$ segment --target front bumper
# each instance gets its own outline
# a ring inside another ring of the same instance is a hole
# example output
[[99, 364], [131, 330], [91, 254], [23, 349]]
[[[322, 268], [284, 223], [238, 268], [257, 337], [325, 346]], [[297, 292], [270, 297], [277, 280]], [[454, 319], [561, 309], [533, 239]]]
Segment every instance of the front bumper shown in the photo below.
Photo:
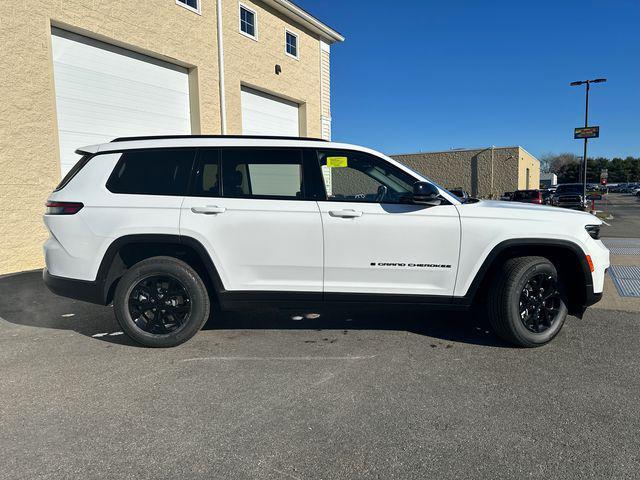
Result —
[[585, 300], [584, 307], [586, 308], [593, 305], [597, 303], [602, 299], [603, 293], [603, 292], [596, 293], [592, 291], [591, 292], [587, 292], [587, 294]]

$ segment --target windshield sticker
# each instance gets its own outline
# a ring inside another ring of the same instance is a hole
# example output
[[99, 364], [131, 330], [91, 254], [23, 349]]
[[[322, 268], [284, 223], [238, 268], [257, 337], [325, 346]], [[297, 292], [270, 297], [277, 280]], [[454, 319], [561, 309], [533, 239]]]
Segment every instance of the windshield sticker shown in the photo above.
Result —
[[346, 157], [327, 157], [326, 159], [326, 163], [327, 167], [332, 168], [344, 168], [348, 166], [348, 158]]

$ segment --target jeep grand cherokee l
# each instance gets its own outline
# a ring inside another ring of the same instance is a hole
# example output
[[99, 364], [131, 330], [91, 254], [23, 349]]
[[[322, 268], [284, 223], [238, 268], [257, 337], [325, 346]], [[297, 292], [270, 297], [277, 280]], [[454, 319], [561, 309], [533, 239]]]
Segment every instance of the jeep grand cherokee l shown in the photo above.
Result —
[[313, 308], [336, 304], [379, 305], [466, 308], [483, 306], [496, 333], [512, 344], [529, 347], [548, 343], [561, 329], [567, 314], [579, 315], [602, 296], [605, 269], [609, 266], [609, 252], [598, 239], [601, 221], [589, 214], [536, 205], [494, 201], [461, 202], [456, 196], [391, 158], [364, 147], [311, 139], [191, 136], [127, 138], [78, 150], [82, 157], [48, 199], [44, 221], [51, 235], [44, 245], [46, 259], [45, 282], [54, 293], [104, 305], [112, 304], [122, 330], [140, 344], [155, 347], [175, 346], [193, 337], [207, 320], [215, 303], [224, 310], [272, 305], [295, 305]]

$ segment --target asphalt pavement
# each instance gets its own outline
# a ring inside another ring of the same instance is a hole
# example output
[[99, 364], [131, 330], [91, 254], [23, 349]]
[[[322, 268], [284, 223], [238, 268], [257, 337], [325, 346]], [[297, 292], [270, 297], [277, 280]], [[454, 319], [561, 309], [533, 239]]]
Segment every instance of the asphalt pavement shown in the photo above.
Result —
[[637, 312], [591, 308], [582, 320], [570, 317], [556, 340], [539, 349], [515, 349], [499, 341], [476, 315], [457, 312], [320, 312], [320, 318], [293, 321], [291, 316], [316, 312], [266, 311], [249, 314], [217, 314], [194, 339], [175, 349], [157, 350], [138, 347], [120, 333], [111, 309], [57, 297], [45, 290], [38, 271], [0, 277], [0, 479], [68, 478], [167, 479], [358, 479], [640, 478], [640, 316]]
[[640, 197], [634, 196], [630, 194], [610, 194], [602, 201], [596, 201], [596, 209], [612, 215], [614, 219], [604, 221], [608, 223], [602, 230], [602, 235], [608, 237], [621, 237], [640, 238]]

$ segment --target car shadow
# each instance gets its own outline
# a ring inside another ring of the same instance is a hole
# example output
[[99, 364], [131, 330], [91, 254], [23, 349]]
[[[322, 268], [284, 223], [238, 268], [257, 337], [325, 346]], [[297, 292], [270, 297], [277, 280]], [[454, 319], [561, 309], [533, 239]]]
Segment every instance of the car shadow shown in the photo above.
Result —
[[[441, 340], [495, 347], [509, 347], [492, 333], [483, 317], [472, 312], [445, 310], [423, 310], [398, 306], [394, 308], [388, 307], [374, 311], [330, 308], [325, 311], [300, 311], [271, 309], [248, 312], [223, 312], [215, 309], [202, 330], [361, 330], [404, 331]], [[0, 277], [0, 318], [17, 325], [73, 331], [98, 340], [124, 345], [139, 346], [122, 333], [115, 319], [112, 307], [95, 305], [54, 295], [43, 284], [41, 271], [33, 271]]]
[[484, 317], [470, 311], [440, 310], [428, 310], [399, 306], [380, 309], [373, 311], [369, 309], [346, 309], [334, 307], [326, 310], [300, 311], [285, 309], [272, 309], [253, 312], [215, 312], [202, 330], [226, 330], [237, 329], [248, 330], [252, 329], [261, 330], [359, 330], [402, 331], [446, 341], [497, 347], [510, 347], [494, 335]]

